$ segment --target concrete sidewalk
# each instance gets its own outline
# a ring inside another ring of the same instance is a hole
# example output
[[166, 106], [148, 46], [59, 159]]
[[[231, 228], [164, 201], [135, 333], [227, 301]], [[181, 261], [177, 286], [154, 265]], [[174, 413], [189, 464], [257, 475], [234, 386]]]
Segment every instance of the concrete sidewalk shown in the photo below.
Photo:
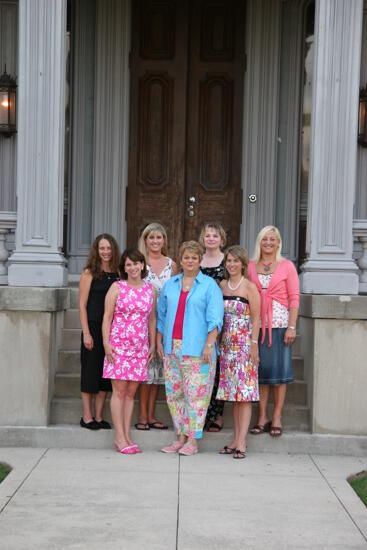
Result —
[[156, 451], [149, 451], [133, 456], [122, 456], [112, 450], [100, 449], [62, 449], [0, 448], [0, 461], [9, 463], [14, 469], [0, 485], [0, 550], [64, 549], [181, 550], [232, 549], [348, 549], [367, 548], [367, 510], [346, 481], [347, 476], [367, 468], [367, 458], [284, 454], [249, 453], [245, 460], [236, 461], [230, 456], [221, 456], [212, 452], [203, 452], [193, 457], [168, 456]]

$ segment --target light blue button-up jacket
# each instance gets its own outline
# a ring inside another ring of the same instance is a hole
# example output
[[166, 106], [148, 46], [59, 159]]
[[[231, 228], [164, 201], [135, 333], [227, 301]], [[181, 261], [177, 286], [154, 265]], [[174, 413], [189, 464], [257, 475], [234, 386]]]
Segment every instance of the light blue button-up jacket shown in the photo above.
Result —
[[[215, 280], [199, 272], [189, 293], [186, 302], [183, 326], [182, 349], [182, 355], [201, 357], [206, 343], [208, 333], [217, 327], [219, 333], [222, 328], [224, 311], [223, 306], [223, 295]], [[182, 288], [182, 273], [168, 280], [163, 287], [158, 303], [157, 329], [163, 336], [163, 346], [165, 354], [170, 354], [172, 350], [172, 334], [180, 295]]]

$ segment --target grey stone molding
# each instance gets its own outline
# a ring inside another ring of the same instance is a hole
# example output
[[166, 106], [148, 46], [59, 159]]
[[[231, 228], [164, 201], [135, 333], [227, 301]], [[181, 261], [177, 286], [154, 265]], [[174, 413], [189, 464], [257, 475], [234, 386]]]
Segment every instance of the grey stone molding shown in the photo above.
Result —
[[42, 286], [57, 287], [67, 284], [65, 260], [61, 252], [62, 238], [63, 214], [64, 165], [66, 60], [66, 0], [22, 0], [19, 5], [19, 47], [17, 176], [18, 220], [16, 234], [16, 248], [9, 260], [8, 281], [11, 286]]
[[10, 232], [15, 230], [17, 221], [17, 216], [16, 212], [12, 212], [0, 211], [0, 285], [4, 285], [8, 283], [7, 270], [7, 262], [9, 254], [6, 244], [7, 238]]
[[300, 307], [300, 316], [303, 317], [324, 319], [367, 320], [367, 296], [335, 295], [317, 295], [301, 294]]
[[367, 293], [367, 219], [363, 220], [354, 220], [353, 227], [353, 234], [355, 238], [357, 238], [360, 243], [362, 249], [362, 253], [358, 261], [358, 265], [360, 270], [359, 281], [359, 293]]
[[303, 292], [315, 294], [358, 294], [358, 278], [357, 267], [352, 257], [353, 251], [353, 239], [352, 235], [354, 192], [356, 183], [357, 155], [357, 121], [359, 98], [359, 87], [363, 4], [363, 0], [317, 0], [316, 5], [315, 30], [315, 55], [313, 87], [309, 193], [308, 201], [307, 246], [308, 259], [302, 267], [301, 283]]
[[26, 311], [49, 312], [55, 312], [64, 310], [70, 308], [70, 292], [69, 288], [50, 288], [28, 287], [17, 288], [11, 287], [0, 287], [0, 311]]

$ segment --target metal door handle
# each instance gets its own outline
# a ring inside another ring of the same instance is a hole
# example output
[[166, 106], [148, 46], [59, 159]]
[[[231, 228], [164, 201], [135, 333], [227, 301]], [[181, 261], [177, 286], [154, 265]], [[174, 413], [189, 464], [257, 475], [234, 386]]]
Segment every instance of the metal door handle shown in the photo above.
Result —
[[255, 194], [250, 194], [248, 197], [249, 202], [252, 204], [256, 203], [257, 201], [257, 195]]

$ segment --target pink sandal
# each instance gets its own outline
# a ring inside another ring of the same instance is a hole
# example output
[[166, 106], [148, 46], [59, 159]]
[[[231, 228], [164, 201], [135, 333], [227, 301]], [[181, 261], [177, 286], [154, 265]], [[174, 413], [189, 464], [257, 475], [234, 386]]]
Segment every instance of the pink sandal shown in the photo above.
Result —
[[191, 456], [198, 453], [198, 449], [196, 445], [190, 444], [188, 445], [186, 444], [177, 452], [181, 455], [187, 456]]
[[131, 454], [135, 454], [139, 451], [136, 450], [136, 445], [129, 445], [122, 448], [121, 448], [116, 444], [118, 443], [114, 443], [116, 451], [122, 454], [131, 455]]
[[161, 451], [165, 453], [177, 453], [184, 445], [184, 444], [179, 442], [178, 440], [170, 445], [162, 448]]

